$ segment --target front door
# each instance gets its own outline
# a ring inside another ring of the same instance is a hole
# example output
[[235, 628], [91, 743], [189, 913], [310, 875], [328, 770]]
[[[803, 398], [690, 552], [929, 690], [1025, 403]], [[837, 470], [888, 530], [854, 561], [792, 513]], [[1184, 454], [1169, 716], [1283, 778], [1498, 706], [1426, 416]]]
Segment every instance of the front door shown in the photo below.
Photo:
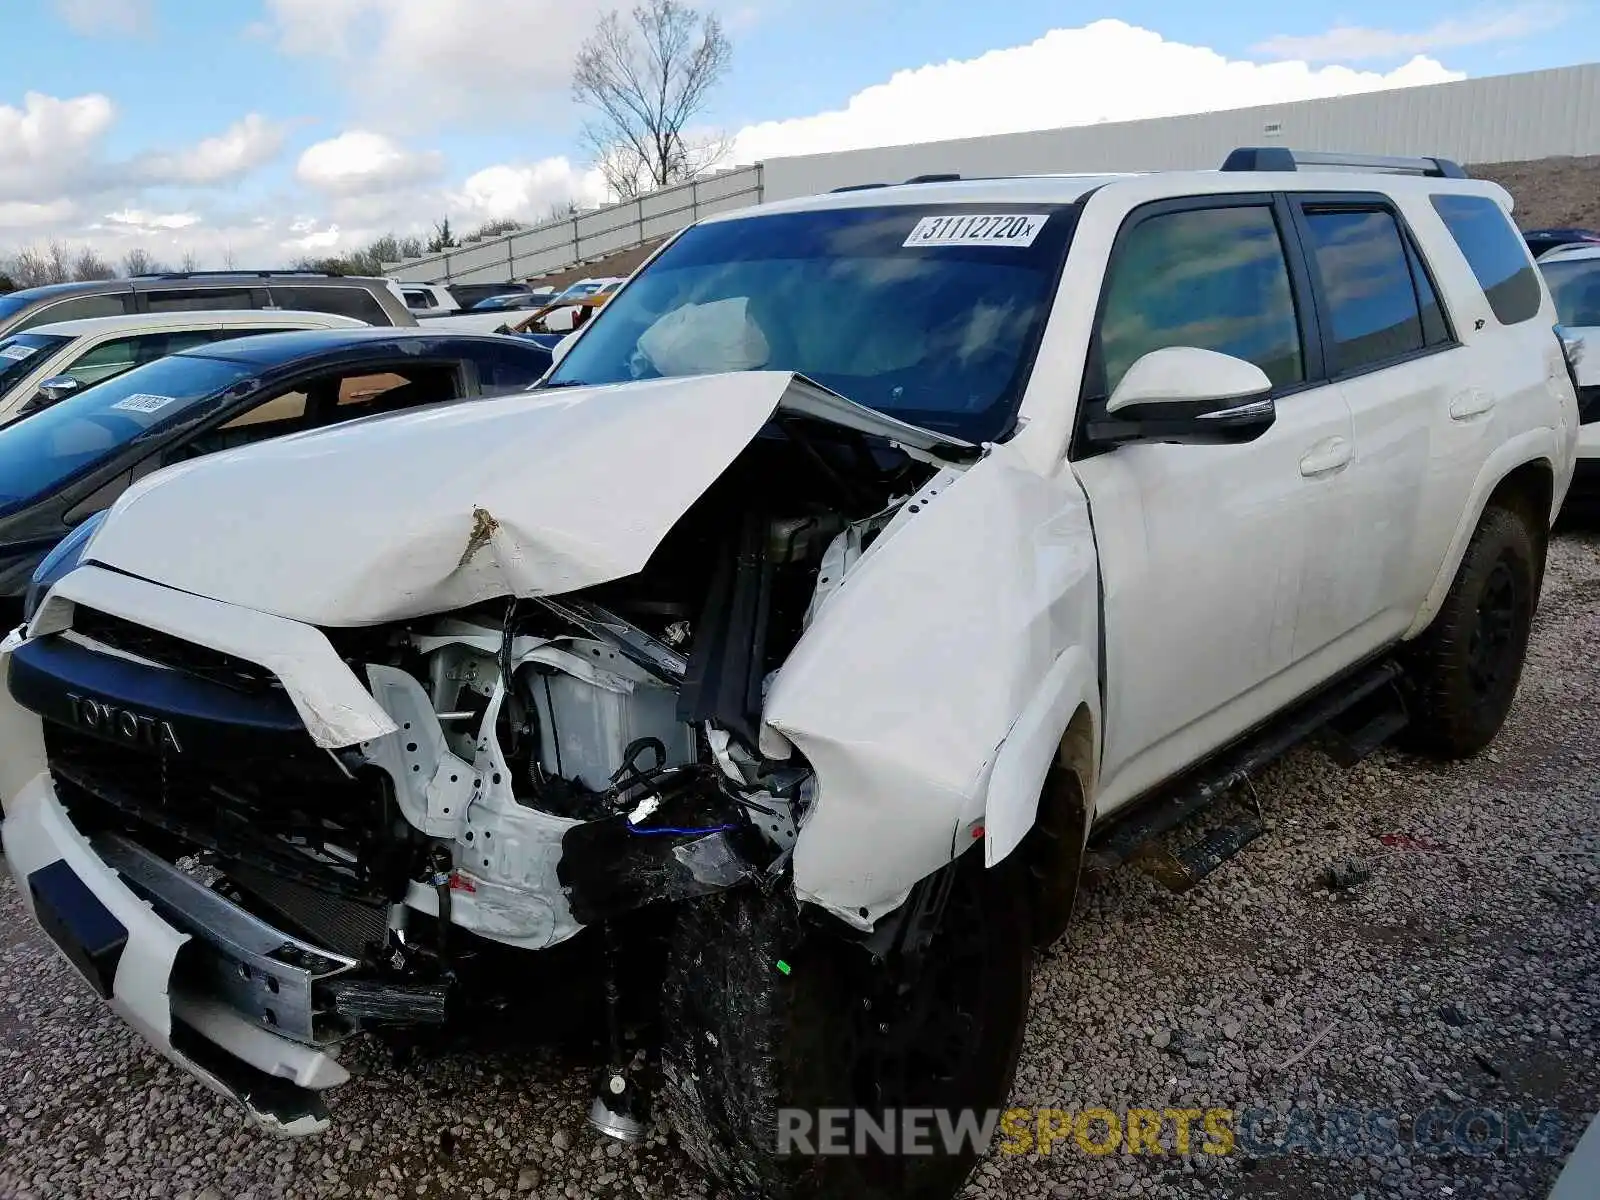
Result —
[[1134, 360], [1157, 348], [1192, 345], [1256, 362], [1273, 382], [1278, 414], [1275, 424], [1256, 441], [1230, 447], [1143, 443], [1102, 451], [1080, 446], [1075, 467], [1090, 501], [1103, 578], [1105, 707], [1100, 799], [1101, 813], [1125, 803], [1287, 704], [1305, 686], [1295, 673], [1296, 628], [1308, 560], [1328, 535], [1341, 477], [1353, 455], [1351, 414], [1338, 386], [1326, 382], [1310, 306], [1308, 277], [1294, 244], [1289, 208], [1273, 196], [1228, 196], [1159, 203], [1133, 212], [1118, 235], [1106, 277], [1082, 409], [1105, 399]]

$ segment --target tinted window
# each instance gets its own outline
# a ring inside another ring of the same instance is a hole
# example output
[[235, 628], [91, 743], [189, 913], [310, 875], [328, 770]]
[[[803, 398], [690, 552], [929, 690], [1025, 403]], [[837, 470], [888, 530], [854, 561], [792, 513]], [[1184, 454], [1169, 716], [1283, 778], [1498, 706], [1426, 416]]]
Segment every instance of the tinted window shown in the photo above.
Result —
[[519, 345], [513, 342], [504, 346], [487, 346], [473, 349], [472, 358], [478, 369], [480, 390], [486, 392], [524, 389], [538, 380], [550, 366], [552, 360], [549, 352], [533, 344]]
[[1320, 276], [1334, 343], [1330, 370], [1341, 373], [1399, 358], [1424, 348], [1421, 314], [1406, 248], [1392, 214], [1384, 210], [1312, 209], [1305, 212], [1311, 252]]
[[28, 333], [8, 336], [0, 340], [0, 395], [12, 387], [32, 372], [41, 361], [68, 343], [71, 339], [60, 336]]
[[195, 289], [156, 291], [146, 293], [148, 310], [152, 312], [230, 310], [252, 309], [256, 307], [252, 290], [247, 288], [201, 288]]
[[26, 328], [46, 323], [122, 315], [130, 311], [129, 302], [131, 298], [128, 293], [116, 293], [75, 297], [39, 308], [24, 318], [15, 328]]
[[624, 382], [633, 379], [757, 369], [796, 371], [870, 408], [974, 442], [994, 439], [1010, 431], [1074, 225], [1075, 209], [1048, 205], [908, 205], [804, 211], [706, 223], [689, 229], [606, 305], [551, 378], [555, 384]]
[[1424, 342], [1429, 348], [1453, 342], [1453, 335], [1443, 313], [1436, 290], [1411, 240], [1407, 237], [1407, 254], [1420, 308]]
[[1498, 203], [1486, 196], [1432, 195], [1432, 203], [1467, 260], [1485, 294], [1497, 319], [1503, 324], [1512, 324], [1532, 318], [1539, 311], [1541, 300], [1539, 284], [1525, 244]]
[[393, 324], [379, 302], [365, 287], [331, 285], [322, 287], [272, 287], [273, 304], [278, 307], [291, 310], [328, 313], [350, 317], [374, 325], [388, 325]]
[[1305, 379], [1301, 340], [1282, 241], [1269, 206], [1182, 210], [1145, 219], [1120, 239], [1109, 271], [1099, 338], [1107, 396], [1134, 362], [1151, 351], [1171, 347], [1195, 347], [1229, 354], [1259, 365], [1277, 387]]
[[1555, 302], [1560, 322], [1565, 326], [1591, 328], [1600, 327], [1600, 257], [1552, 261], [1542, 265], [1541, 269]]
[[200, 416], [206, 406], [200, 401], [250, 376], [251, 367], [227, 361], [179, 356], [161, 359], [89, 388], [0, 429], [0, 512], [11, 511], [66, 484], [151, 432]]

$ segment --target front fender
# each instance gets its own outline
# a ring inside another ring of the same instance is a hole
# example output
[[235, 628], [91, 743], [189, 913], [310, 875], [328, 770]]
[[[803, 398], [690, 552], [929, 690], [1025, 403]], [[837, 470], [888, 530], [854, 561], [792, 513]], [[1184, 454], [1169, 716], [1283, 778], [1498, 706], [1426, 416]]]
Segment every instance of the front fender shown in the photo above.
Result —
[[[1013, 852], [1033, 826], [1047, 773], [1057, 758], [1070, 721], [1080, 708], [1088, 709], [1092, 730], [1099, 731], [1101, 722], [1096, 659], [1090, 647], [1072, 646], [1059, 656], [1002, 744], [988, 785], [984, 820], [987, 865], [993, 866]], [[1084, 780], [1086, 792], [1092, 781]]]
[[796, 894], [863, 928], [902, 902], [914, 884], [970, 847], [995, 795], [1007, 837], [1020, 838], [1028, 781], [1040, 760], [1065, 689], [1095, 678], [1091, 648], [1098, 644], [1098, 568], [1086, 500], [1070, 470], [1042, 477], [1003, 444], [965, 472], [945, 472], [906, 505], [823, 604], [769, 689], [764, 720], [798, 747], [816, 772], [817, 794], [794, 849]]
[[1475, 478], [1468, 503], [1464, 505], [1460, 522], [1447, 552], [1419, 612], [1403, 636], [1408, 641], [1423, 632], [1437, 615], [1453, 583], [1469, 542], [1496, 487], [1515, 470], [1530, 463], [1545, 462], [1554, 472], [1553, 505], [1546, 518], [1553, 523], [1571, 480], [1574, 460], [1570, 437], [1565, 444], [1554, 429], [1541, 427], [1526, 431], [1504, 442], [1489, 455]]

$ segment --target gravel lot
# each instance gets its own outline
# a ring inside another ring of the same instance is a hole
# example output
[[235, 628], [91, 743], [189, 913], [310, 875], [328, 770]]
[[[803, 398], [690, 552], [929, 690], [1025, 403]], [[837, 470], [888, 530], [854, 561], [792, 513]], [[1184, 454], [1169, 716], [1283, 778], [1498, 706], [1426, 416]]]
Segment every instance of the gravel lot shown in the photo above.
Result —
[[[1532, 657], [1510, 727], [1480, 760], [1444, 769], [1386, 752], [1345, 773], [1312, 749], [1295, 754], [1253, 788], [1271, 831], [1194, 890], [1173, 896], [1131, 866], [1100, 883], [1085, 900], [1073, 930], [1036, 969], [1033, 1013], [1014, 1099], [1019, 1106], [1274, 1109], [1281, 1125], [1293, 1107], [1317, 1113], [1343, 1108], [1390, 1112], [1407, 1132], [1415, 1115], [1436, 1107], [1561, 1112], [1565, 1151], [1599, 1105], [1600, 746], [1593, 717], [1600, 691], [1600, 536], [1579, 532], [1555, 544]], [[11, 1197], [463, 1197], [698, 1196], [706, 1186], [659, 1131], [638, 1153], [599, 1143], [583, 1129], [586, 1072], [554, 1061], [456, 1055], [403, 1070], [370, 1045], [353, 1055], [357, 1078], [337, 1095], [335, 1132], [315, 1141], [275, 1142], [244, 1128], [236, 1112], [172, 1069], [105, 1012], [27, 921], [8, 878], [0, 892], [0, 1195]], [[1091, 1156], [1069, 1141], [1048, 1155], [992, 1155], [969, 1184], [969, 1196], [1313, 1197], [1348, 1200], [1393, 1196], [1545, 1196], [1559, 1167], [1552, 1155], [1386, 1153]], [[1326, 887], [1329, 866], [1340, 867], [1340, 889]]]

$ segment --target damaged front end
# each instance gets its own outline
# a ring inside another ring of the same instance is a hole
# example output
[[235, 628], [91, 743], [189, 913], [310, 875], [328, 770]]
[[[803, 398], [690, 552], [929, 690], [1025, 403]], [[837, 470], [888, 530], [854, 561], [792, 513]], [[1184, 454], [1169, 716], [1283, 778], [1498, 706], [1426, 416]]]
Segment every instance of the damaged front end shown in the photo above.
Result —
[[[841, 424], [825, 410], [845, 403], [796, 381], [797, 396], [675, 519], [637, 570], [568, 592], [486, 597], [444, 613], [322, 628], [146, 583], [90, 563], [61, 582], [9, 650], [7, 723], [21, 744], [36, 744], [41, 774], [29, 777], [24, 758], [1, 776], [9, 812], [19, 793], [37, 804], [38, 843], [7, 852], [26, 890], [59, 849], [57, 825], [85, 842], [113, 882], [95, 875], [89, 888], [110, 911], [123, 911], [125, 887], [160, 919], [101, 971], [108, 1000], [134, 988], [135, 971], [159, 979], [159, 997], [125, 1001], [123, 1012], [164, 1050], [282, 1130], [299, 1133], [326, 1123], [312, 1093], [343, 1078], [337, 1046], [356, 1032], [448, 1024], [525, 1004], [526, 980], [505, 968], [505, 950], [555, 950], [594, 926], [614, 1046], [598, 1124], [620, 1137], [635, 1131], [621, 1030], [619, 950], [654, 937], [666, 906], [729, 889], [790, 887], [790, 860], [818, 793], [811, 763], [763, 718], [768, 691], [791, 652], [864, 554], [932, 482], [957, 472], [935, 445], [895, 445], [872, 414]], [[479, 506], [453, 560], [463, 573], [481, 556], [511, 557], [503, 538], [523, 517]], [[305, 1077], [280, 1096], [284, 1062]]]

